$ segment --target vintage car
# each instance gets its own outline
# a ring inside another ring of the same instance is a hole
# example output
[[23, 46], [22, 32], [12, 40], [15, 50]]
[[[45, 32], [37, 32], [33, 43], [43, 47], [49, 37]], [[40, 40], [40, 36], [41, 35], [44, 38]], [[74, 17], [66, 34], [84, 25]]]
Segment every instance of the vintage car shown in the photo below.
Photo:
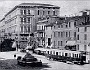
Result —
[[27, 54], [23, 57], [19, 56], [17, 58], [17, 64], [25, 66], [27, 65], [34, 66], [42, 66], [42, 64], [41, 60], [39, 60], [33, 56], [29, 53], [25, 53]]

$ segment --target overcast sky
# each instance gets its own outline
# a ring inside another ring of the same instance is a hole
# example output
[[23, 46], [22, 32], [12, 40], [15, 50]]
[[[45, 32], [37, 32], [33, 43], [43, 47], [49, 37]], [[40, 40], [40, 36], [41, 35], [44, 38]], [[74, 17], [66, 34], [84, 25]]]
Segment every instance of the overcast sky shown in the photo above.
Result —
[[79, 11], [86, 9], [90, 9], [90, 1], [88, 0], [0, 0], [0, 19], [2, 19], [5, 14], [9, 11], [15, 6], [21, 3], [39, 3], [52, 4], [60, 7], [60, 16], [68, 15], [66, 16], [68, 16], [72, 14], [74, 15], [79, 13]]

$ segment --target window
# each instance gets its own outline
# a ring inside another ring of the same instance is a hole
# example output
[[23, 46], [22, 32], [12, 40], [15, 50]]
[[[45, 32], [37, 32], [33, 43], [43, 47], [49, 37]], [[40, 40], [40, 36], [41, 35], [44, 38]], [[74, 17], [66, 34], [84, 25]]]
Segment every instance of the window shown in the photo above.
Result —
[[54, 31], [54, 38], [56, 36]]
[[63, 32], [61, 32], [61, 37], [63, 37]]
[[28, 26], [28, 32], [30, 32], [30, 26]]
[[76, 38], [76, 32], [74, 32], [74, 38]]
[[21, 22], [23, 22], [23, 18], [21, 18]]
[[26, 15], [26, 10], [24, 10], [24, 15]]
[[50, 51], [50, 54], [52, 54], [52, 51]]
[[56, 55], [58, 55], [58, 52], [56, 52]]
[[61, 45], [62, 47], [63, 43], [61, 40]]
[[26, 34], [27, 30], [27, 27], [25, 25], [24, 27], [24, 31]]
[[71, 57], [71, 53], [69, 53], [69, 57]]
[[24, 22], [26, 23], [26, 18], [24, 18]]
[[79, 50], [79, 43], [77, 46], [77, 50]]
[[84, 40], [87, 40], [87, 34], [84, 34]]
[[39, 14], [39, 9], [38, 11], [38, 16]]
[[53, 15], [55, 15], [55, 11], [53, 11]]
[[86, 32], [87, 31], [87, 27], [85, 27], [84, 31]]
[[84, 49], [86, 52], [87, 48], [87, 45], [84, 45]]
[[60, 46], [60, 41], [58, 41], [58, 46]]
[[77, 35], [77, 40], [79, 40], [79, 35]]
[[45, 11], [43, 11], [43, 16], [45, 13]]
[[21, 26], [21, 32], [23, 32], [23, 26]]
[[58, 32], [58, 37], [60, 37], [60, 32]]
[[30, 24], [30, 17], [28, 17], [28, 21]]
[[23, 10], [20, 10], [21, 14], [22, 16], [23, 14]]
[[28, 10], [28, 14], [30, 14], [30, 10]]
[[54, 42], [54, 49], [56, 44], [54, 40]]
[[74, 23], [74, 27], [76, 27], [76, 20]]
[[70, 36], [70, 30], [69, 32], [69, 38]]
[[48, 11], [48, 14], [50, 14], [50, 11]]
[[66, 58], [67, 57], [67, 53], [65, 53]]
[[66, 32], [66, 37], [68, 37], [68, 32]]
[[79, 33], [79, 29], [78, 27], [78, 31]]
[[42, 30], [44, 30], [43, 27], [42, 25]]
[[69, 27], [71, 27], [71, 23], [69, 21]]

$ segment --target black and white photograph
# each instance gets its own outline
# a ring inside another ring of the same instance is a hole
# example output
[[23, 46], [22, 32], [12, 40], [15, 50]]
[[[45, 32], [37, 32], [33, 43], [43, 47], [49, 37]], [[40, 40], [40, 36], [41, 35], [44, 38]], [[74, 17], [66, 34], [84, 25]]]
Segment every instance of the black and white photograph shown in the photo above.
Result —
[[0, 70], [90, 70], [90, 1], [88, 0], [0, 0]]

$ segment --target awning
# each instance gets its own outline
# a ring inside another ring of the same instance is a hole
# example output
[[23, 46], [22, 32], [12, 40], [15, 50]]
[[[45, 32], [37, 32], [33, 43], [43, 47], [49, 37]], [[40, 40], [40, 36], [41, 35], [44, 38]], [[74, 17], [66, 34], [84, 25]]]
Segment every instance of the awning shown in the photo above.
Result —
[[72, 46], [76, 45], [76, 41], [67, 41], [66, 45], [68, 46]]

